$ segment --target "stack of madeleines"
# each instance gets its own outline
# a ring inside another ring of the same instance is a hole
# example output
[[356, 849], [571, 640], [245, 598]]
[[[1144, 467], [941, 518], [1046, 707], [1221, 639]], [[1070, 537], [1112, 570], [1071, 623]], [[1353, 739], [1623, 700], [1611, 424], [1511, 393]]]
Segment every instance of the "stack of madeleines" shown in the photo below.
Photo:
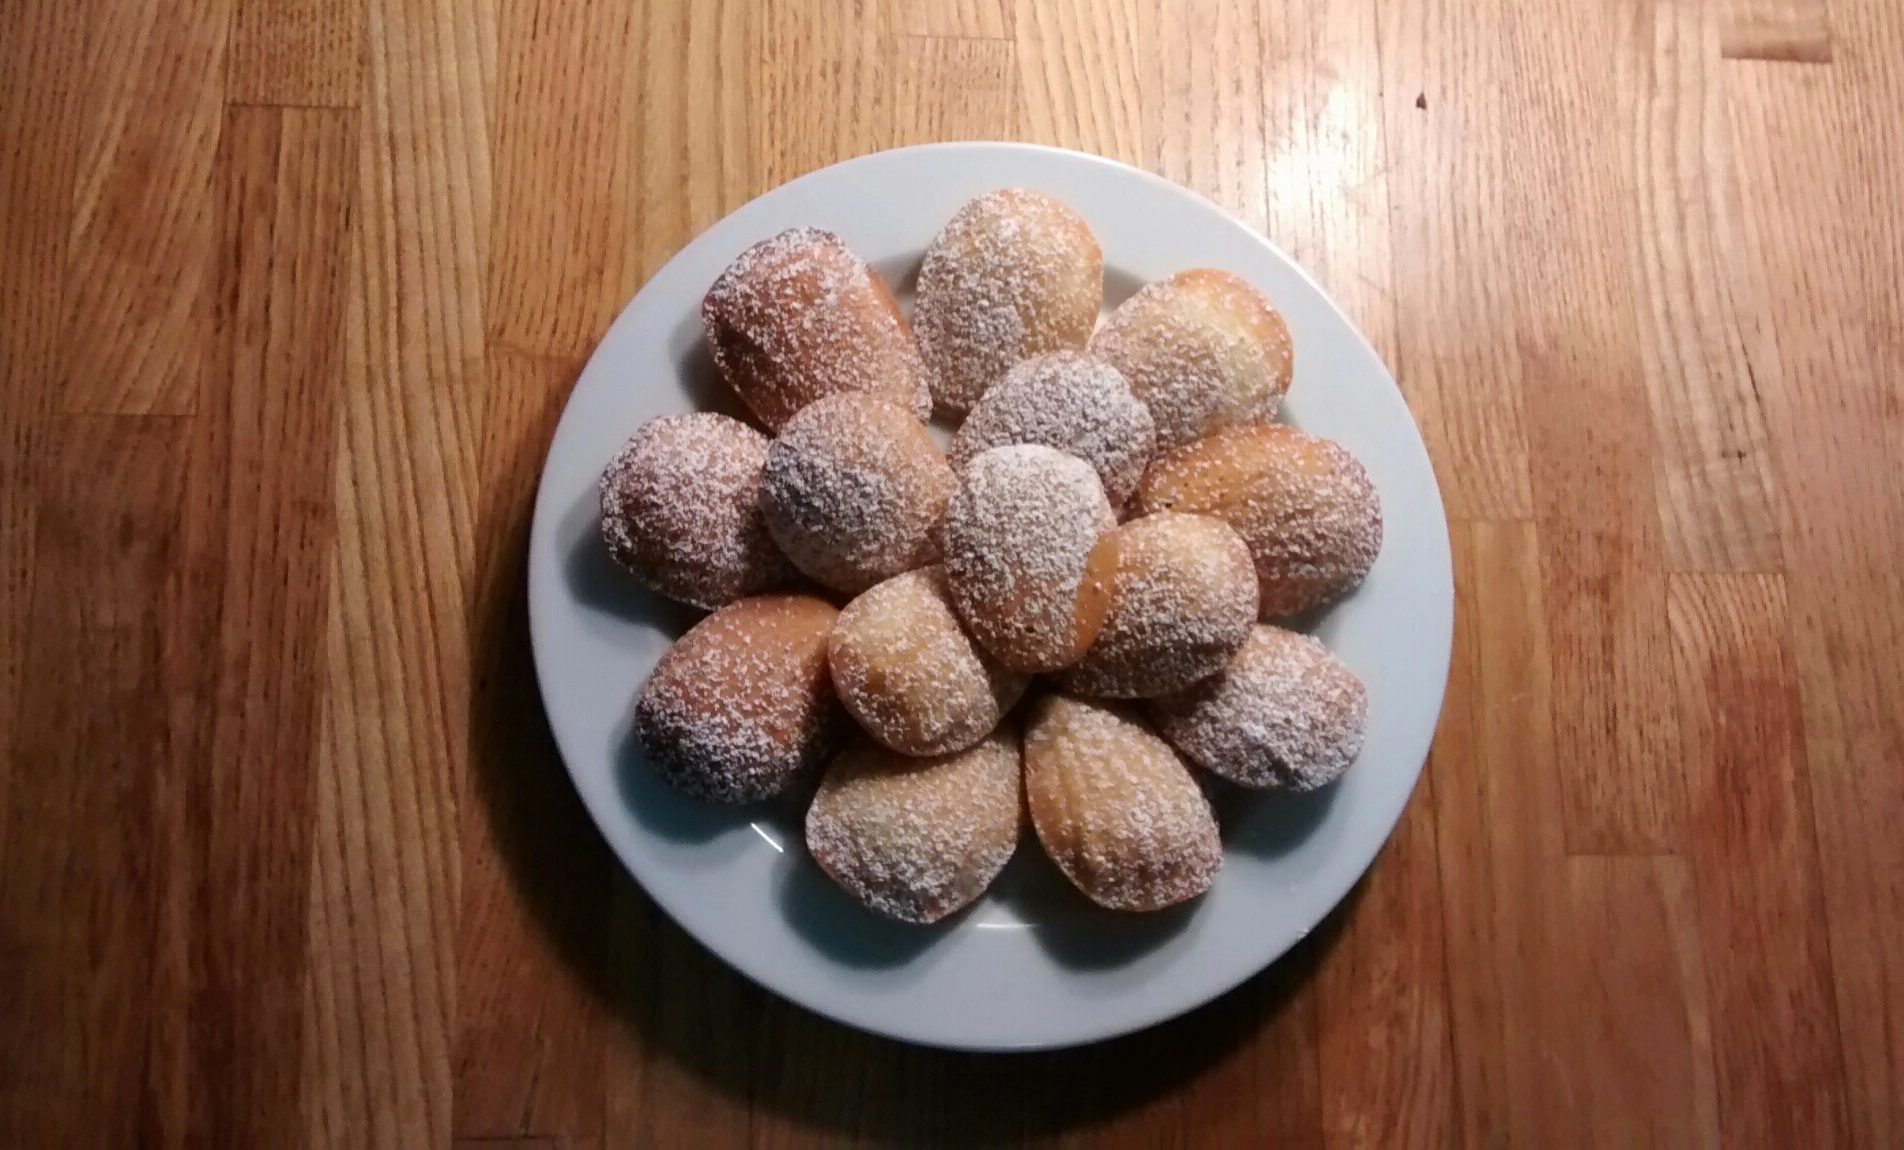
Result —
[[[744, 251], [706, 293], [701, 312], [714, 361], [760, 426], [709, 412], [659, 418], [641, 428], [608, 465], [601, 482], [604, 539], [616, 560], [655, 592], [711, 611], [661, 658], [635, 704], [635, 732], [652, 767], [685, 793], [721, 803], [754, 803], [820, 775], [805, 823], [810, 856], [859, 903], [900, 920], [931, 923], [975, 901], [1014, 854], [1027, 816], [1049, 857], [1087, 898], [1115, 910], [1156, 910], [1200, 895], [1222, 863], [1217, 824], [1196, 768], [1250, 788], [1303, 792], [1334, 781], [1359, 755], [1367, 713], [1365, 688], [1318, 640], [1265, 623], [1322, 605], [1357, 586], [1375, 559], [1383, 530], [1376, 492], [1363, 468], [1342, 446], [1272, 422], [1293, 377], [1286, 324], [1256, 289], [1228, 272], [1194, 268], [1143, 288], [1100, 323], [1102, 253], [1086, 222], [1060, 201], [1012, 188], [971, 200], [940, 231], [924, 257], [910, 324], [879, 274], [828, 231], [792, 229]], [[948, 453], [940, 451], [925, 422], [935, 412], [960, 423]]]

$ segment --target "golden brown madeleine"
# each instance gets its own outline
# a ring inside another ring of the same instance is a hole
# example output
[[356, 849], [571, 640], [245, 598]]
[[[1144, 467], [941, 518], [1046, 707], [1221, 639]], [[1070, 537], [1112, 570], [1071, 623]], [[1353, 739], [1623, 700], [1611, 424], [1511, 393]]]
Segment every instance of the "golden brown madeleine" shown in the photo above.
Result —
[[957, 211], [928, 248], [919, 275], [913, 318], [928, 369], [935, 405], [945, 413], [963, 414], [1020, 359], [1046, 352], [1082, 348], [1090, 336], [1102, 301], [1102, 261], [1100, 249], [1087, 224], [1072, 209], [1051, 197], [1021, 189], [1003, 189], [977, 197]]
[[1227, 522], [1212, 517], [1163, 513], [1127, 521], [1112, 536], [1116, 557], [1109, 607], [1103, 627], [1082, 661], [1058, 673], [1059, 682], [1073, 693], [1116, 698], [1145, 698], [1175, 692], [1222, 670], [1247, 638], [1257, 613], [1257, 580], [1248, 549]]
[[769, 536], [760, 503], [759, 480], [770, 442], [760, 432], [732, 418], [712, 413], [694, 413], [656, 418], [637, 431], [606, 467], [600, 482], [603, 535], [612, 556], [649, 588], [684, 603], [711, 609], [792, 581], [794, 569]]
[[834, 233], [797, 227], [763, 241], [743, 252], [712, 285], [702, 303], [702, 319], [713, 360], [739, 396], [768, 429], [777, 431], [802, 408], [817, 399], [846, 391], [879, 394], [925, 420], [932, 412], [925, 365], [912, 332], [884, 280]]
[[942, 529], [946, 579], [952, 602], [967, 628], [1003, 667], [1027, 673], [1055, 670], [1079, 660], [1098, 633], [1108, 601], [1112, 555], [1098, 544], [1116, 523], [1091, 465], [1047, 446], [1026, 444], [994, 448], [977, 455], [962, 471]]
[[1155, 419], [1158, 450], [1167, 450], [1226, 426], [1274, 416], [1293, 376], [1293, 350], [1285, 322], [1262, 295], [1238, 276], [1214, 269], [1190, 269], [1144, 287], [1112, 313], [1091, 340], [1090, 350], [1118, 367]]
[[857, 740], [829, 766], [806, 818], [808, 850], [820, 867], [855, 900], [875, 911], [911, 923], [932, 923], [971, 903], [981, 895], [1014, 854], [1023, 823], [1020, 754], [1017, 736], [1007, 725], [971, 748], [936, 758], [906, 757], [865, 739]]
[[1367, 719], [1367, 693], [1361, 681], [1317, 639], [1261, 624], [1223, 672], [1178, 694], [1152, 700], [1148, 711], [1170, 743], [1196, 764], [1244, 786], [1302, 792], [1333, 782], [1355, 761], [1363, 745]]
[[1191, 773], [1167, 744], [1126, 707], [1051, 693], [1035, 702], [1025, 735], [1025, 780], [1029, 811], [1039, 839], [1060, 870], [1090, 899], [1113, 910], [1154, 911], [1196, 897], [1210, 887], [1223, 858], [1212, 808]]
[[1243, 538], [1255, 561], [1261, 598], [1260, 618], [1273, 619], [1305, 611], [1341, 596], [1361, 583], [1380, 551], [1383, 527], [1378, 494], [1364, 467], [1342, 445], [1280, 425], [1254, 424], [1224, 430], [1168, 453], [1153, 464], [1140, 485], [1136, 505], [1142, 515], [1171, 510], [1217, 516], [1229, 522]]
[[851, 393], [819, 399], [791, 419], [769, 448], [761, 476], [761, 499], [770, 536], [800, 570], [831, 589], [852, 595], [894, 575], [934, 562], [938, 557], [937, 530], [956, 483], [951, 470], [923, 424], [905, 410], [871, 394]]
[[1121, 374], [1107, 362], [1080, 352], [1058, 351], [1022, 360], [985, 392], [958, 431], [948, 455], [954, 470], [962, 469], [971, 458], [992, 447], [1022, 443], [1043, 444], [1076, 456], [1095, 467], [1112, 508], [1121, 508], [1132, 495], [1154, 452], [1154, 425], [1147, 407], [1135, 397]]
[[825, 651], [837, 611], [822, 599], [801, 595], [768, 595], [738, 601], [703, 619], [662, 655], [635, 704], [634, 730], [650, 764], [674, 785], [693, 796], [726, 803], [746, 803], [775, 795], [808, 770], [817, 769], [834, 751], [852, 727], [832, 688]]
[[871, 736], [890, 749], [909, 755], [941, 755], [973, 746], [992, 732], [1023, 693], [1028, 677], [1000, 668], [963, 629], [951, 606], [941, 567], [935, 566], [895, 576], [860, 595], [841, 612], [830, 637], [829, 660], [835, 688], [846, 708]]

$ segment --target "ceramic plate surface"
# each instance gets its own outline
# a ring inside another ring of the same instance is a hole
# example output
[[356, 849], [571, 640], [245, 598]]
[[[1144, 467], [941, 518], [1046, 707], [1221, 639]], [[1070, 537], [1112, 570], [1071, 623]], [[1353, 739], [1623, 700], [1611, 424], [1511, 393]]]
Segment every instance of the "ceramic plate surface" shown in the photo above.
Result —
[[[529, 557], [533, 646], [543, 702], [574, 784], [615, 853], [658, 903], [707, 948], [768, 989], [836, 1020], [907, 1041], [969, 1049], [1026, 1049], [1087, 1043], [1160, 1022], [1214, 998], [1271, 963], [1316, 926], [1371, 863], [1403, 810], [1425, 760], [1443, 694], [1452, 639], [1452, 574], [1445, 518], [1426, 450], [1392, 377], [1348, 319], [1285, 254], [1202, 197], [1157, 177], [1098, 157], [1024, 145], [969, 143], [910, 148], [862, 157], [805, 176], [749, 202], [692, 241], [646, 284], [613, 324], [575, 385], [551, 445], [537, 496]], [[1067, 887], [1028, 832], [1014, 861], [988, 895], [968, 911], [929, 928], [889, 923], [850, 903], [804, 854], [799, 802], [742, 811], [716, 809], [675, 794], [646, 767], [630, 734], [631, 702], [659, 656], [697, 616], [639, 591], [608, 559], [598, 537], [597, 476], [621, 443], [649, 418], [697, 409], [738, 411], [705, 353], [698, 309], [703, 293], [732, 258], [758, 240], [799, 224], [833, 230], [870, 261], [907, 302], [923, 251], [943, 223], [970, 197], [1006, 185], [1038, 189], [1071, 204], [1094, 228], [1105, 257], [1107, 307], [1180, 268], [1210, 265], [1237, 273], [1261, 288], [1287, 319], [1295, 347], [1295, 379], [1281, 419], [1346, 444], [1369, 468], [1385, 509], [1385, 546], [1362, 588], [1307, 624], [1368, 685], [1370, 725], [1361, 759], [1336, 786], [1298, 799], [1212, 786], [1227, 854], [1212, 891], [1191, 905], [1143, 918], [1100, 912]]]

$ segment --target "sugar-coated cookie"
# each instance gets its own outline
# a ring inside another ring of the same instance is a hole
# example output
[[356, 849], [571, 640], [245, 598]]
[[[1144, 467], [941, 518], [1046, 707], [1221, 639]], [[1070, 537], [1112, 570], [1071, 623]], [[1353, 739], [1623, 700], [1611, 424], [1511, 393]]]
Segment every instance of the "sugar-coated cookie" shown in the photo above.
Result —
[[1159, 450], [1170, 449], [1226, 426], [1274, 416], [1293, 376], [1293, 351], [1286, 324], [1264, 297], [1239, 276], [1213, 269], [1191, 269], [1145, 287], [1117, 308], [1091, 338], [1090, 351], [1117, 366], [1154, 417]]
[[1046, 195], [1021, 189], [1003, 189], [979, 196], [957, 211], [928, 248], [921, 267], [914, 304], [914, 320], [937, 409], [950, 414], [964, 413], [1018, 361], [1044, 352], [1082, 348], [1091, 334], [1102, 301], [1102, 260], [1098, 245], [1085, 221], [1064, 204]]
[[1019, 745], [1015, 732], [1005, 727], [970, 748], [935, 758], [906, 757], [865, 739], [850, 745], [829, 767], [805, 820], [809, 854], [842, 889], [865, 907], [903, 921], [930, 924], [978, 899], [1014, 854], [1023, 823]]
[[1173, 451], [1155, 462], [1145, 476], [1135, 503], [1141, 513], [1176, 511], [1213, 515], [1229, 522], [1243, 538], [1257, 566], [1262, 619], [1270, 620], [1302, 612], [1340, 597], [1360, 583], [1379, 554], [1384, 529], [1378, 494], [1365, 469], [1343, 445], [1280, 425], [1256, 424], [1227, 429]]
[[740, 600], [698, 622], [660, 658], [635, 703], [634, 730], [648, 762], [669, 781], [692, 796], [728, 803], [746, 803], [770, 797], [825, 762], [852, 727], [833, 690], [825, 650], [838, 611], [820, 598], [802, 595], [768, 595]]
[[804, 406], [822, 397], [843, 392], [877, 393], [926, 420], [931, 411], [925, 364], [913, 334], [885, 281], [835, 234], [812, 228], [794, 228], [762, 241], [741, 254], [712, 285], [702, 303], [703, 324], [712, 357], [732, 388], [768, 429], [777, 431]]
[[1153, 911], [1193, 898], [1209, 888], [1223, 858], [1212, 806], [1175, 751], [1126, 707], [1051, 694], [1035, 702], [1025, 735], [1026, 796], [1033, 825], [1050, 858], [1081, 892], [1111, 910]]

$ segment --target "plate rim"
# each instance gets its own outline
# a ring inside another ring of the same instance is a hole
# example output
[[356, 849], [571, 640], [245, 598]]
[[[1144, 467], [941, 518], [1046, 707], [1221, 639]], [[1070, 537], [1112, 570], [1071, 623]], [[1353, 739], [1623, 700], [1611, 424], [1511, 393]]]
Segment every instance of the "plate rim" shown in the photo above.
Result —
[[[1392, 371], [1350, 316], [1304, 266], [1271, 239], [1204, 194], [1155, 173], [1106, 156], [1049, 145], [1019, 141], [958, 140], [883, 149], [840, 160], [764, 190], [704, 226], [649, 275], [615, 314], [574, 379], [542, 456], [524, 557], [532, 659], [538, 698], [563, 767], [596, 830], [623, 869], [668, 918], [706, 952], [775, 996], [845, 1026], [904, 1042], [941, 1049], [981, 1052], [1033, 1051], [1072, 1048], [1098, 1043], [1155, 1026], [1214, 1002], [1270, 968], [1334, 912], [1376, 864], [1415, 795], [1427, 766], [1452, 667], [1455, 603], [1451, 535], [1439, 482], [1418, 421]], [[1107, 1027], [1079, 1027], [1041, 1040], [954, 1041], [891, 1024], [852, 1017], [827, 1000], [800, 993], [795, 980], [777, 978], [769, 964], [725, 951], [698, 930], [673, 897], [645, 879], [641, 869], [617, 843], [578, 774], [574, 757], [548, 706], [545, 595], [538, 593], [538, 546], [567, 509], [551, 506], [550, 464], [567, 422], [575, 415], [574, 394], [614, 330], [650, 286], [706, 236], [763, 199], [840, 177], [843, 170], [901, 155], [923, 153], [1033, 152], [1102, 168], [1118, 180], [1134, 178], [1229, 222], [1295, 274], [1340, 321], [1395, 393], [1406, 413], [1429, 480], [1422, 494], [1432, 505], [1438, 557], [1445, 572], [1445, 626], [1429, 637], [1436, 651], [1431, 724], [1405, 790], [1365, 864], [1327, 891], [1325, 908], [1291, 943], [1233, 975], [1199, 981], [1192, 991], [1172, 995], [1161, 1005]]]

